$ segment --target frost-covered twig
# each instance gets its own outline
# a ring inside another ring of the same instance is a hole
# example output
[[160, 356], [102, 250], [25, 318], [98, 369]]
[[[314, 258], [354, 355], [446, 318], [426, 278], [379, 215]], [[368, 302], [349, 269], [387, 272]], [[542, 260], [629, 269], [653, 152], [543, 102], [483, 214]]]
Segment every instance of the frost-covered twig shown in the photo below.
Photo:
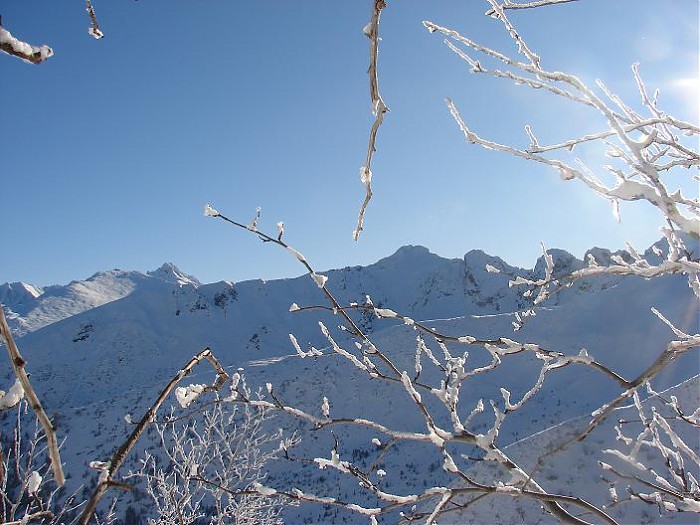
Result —
[[[47, 459], [48, 450], [45, 434], [37, 418], [32, 424], [26, 425], [25, 421], [29, 413], [26, 402], [22, 401], [17, 408], [14, 426], [9, 433], [9, 439], [4, 439], [0, 446], [0, 520], [3, 524], [16, 523], [41, 522], [47, 524], [72, 523], [67, 520], [81, 504], [76, 502], [77, 491], [72, 494], [65, 494], [64, 487], [56, 485], [50, 463]], [[24, 428], [29, 425], [29, 432]]]
[[[597, 361], [586, 353], [585, 356], [567, 356], [563, 353], [543, 347], [539, 344], [519, 342], [507, 337], [500, 337], [487, 339], [475, 337], [471, 335], [456, 335], [448, 334], [394, 311], [376, 308], [370, 304], [363, 304], [353, 303], [340, 309], [341, 310], [352, 310], [376, 314], [379, 318], [390, 318], [400, 320], [406, 325], [431, 336], [438, 342], [450, 342], [463, 345], [480, 346], [499, 356], [521, 354], [529, 351], [542, 359], [551, 359], [557, 368], [573, 364], [589, 366], [607, 376], [624, 388], [632, 386], [632, 382], [624, 378], [617, 372]], [[294, 313], [313, 310], [324, 310], [333, 312], [339, 310], [324, 305], [305, 305], [294, 309]], [[480, 368], [470, 373], [481, 373]], [[391, 311], [391, 315], [385, 313]]]
[[541, 466], [545, 457], [554, 455], [569, 447], [573, 442], [582, 441], [586, 438], [620, 407], [626, 402], [638, 398], [637, 392], [663, 371], [674, 360], [691, 349], [700, 347], [700, 334], [690, 335], [681, 332], [673, 326], [673, 331], [678, 331], [683, 337], [669, 343], [665, 351], [645, 370], [636, 378], [630, 382], [623, 392], [613, 399], [600, 407], [591, 414], [592, 418], [584, 430], [573, 437], [568, 439], [539, 458], [537, 471]]
[[4, 309], [0, 304], [0, 335], [4, 340], [15, 375], [20, 382], [25, 395], [32, 409], [35, 413], [44, 431], [46, 436], [51, 464], [55, 481], [59, 486], [64, 484], [65, 480], [59, 449], [58, 442], [55, 431], [55, 427], [46, 413], [36, 393], [29, 380], [29, 377], [26, 371], [26, 362], [19, 351], [6, 320]]
[[[700, 154], [682, 143], [676, 134], [699, 134], [700, 130], [698, 126], [668, 116], [656, 107], [656, 100], [648, 97], [636, 64], [632, 68], [645, 107], [652, 117], [644, 119], [599, 82], [598, 86], [608, 100], [621, 109], [621, 113], [610, 108], [604, 99], [575, 76], [557, 71], [547, 71], [539, 65], [538, 57], [527, 46], [505, 15], [504, 9], [508, 7], [491, 0], [493, 15], [501, 20], [521, 52], [528, 58], [529, 62], [522, 62], [478, 43], [454, 31], [427, 21], [423, 25], [431, 32], [440, 32], [453, 41], [487, 57], [505, 64], [507, 71], [489, 70], [451, 42], [446, 41], [449, 47], [470, 65], [470, 71], [509, 79], [536, 89], [544, 88], [571, 101], [596, 109], [608, 124], [610, 130], [591, 135], [587, 135], [552, 146], [541, 147], [529, 126], [526, 130], [532, 144], [526, 149], [506, 145], [481, 137], [466, 125], [453, 102], [448, 99], [447, 105], [468, 142], [551, 166], [558, 171], [564, 180], [579, 179], [595, 192], [611, 201], [617, 210], [616, 203], [621, 200], [631, 201], [644, 200], [657, 207], [675, 227], [697, 239], [700, 231], [700, 222], [698, 218], [699, 200], [684, 197], [680, 190], [668, 191], [661, 176], [676, 167], [690, 168], [700, 166]], [[596, 177], [583, 165], [578, 168], [565, 161], [543, 155], [563, 148], [570, 150], [579, 145], [591, 141], [603, 141], [610, 146], [609, 155], [623, 166], [605, 166], [615, 177], [615, 184], [606, 184]], [[609, 143], [608, 138], [614, 138], [617, 142]]]
[[[549, 494], [533, 480], [528, 480], [527, 485], [521, 485], [527, 475], [495, 443], [505, 414], [492, 403], [495, 419], [493, 427], [485, 434], [473, 433], [465, 428], [469, 418], [462, 424], [458, 415], [452, 418], [455, 429], [451, 433], [437, 426], [422, 398], [415, 390], [412, 382], [404, 371], [403, 378], [404, 388], [425, 418], [427, 432], [408, 432], [393, 429], [371, 420], [359, 418], [331, 418], [324, 412], [323, 417], [319, 417], [300, 409], [285, 404], [275, 392], [273, 386], [268, 383], [267, 390], [271, 400], [253, 399], [243, 390], [236, 388], [227, 400], [262, 408], [282, 411], [296, 418], [310, 423], [317, 429], [339, 426], [366, 427], [381, 433], [395, 442], [413, 442], [436, 446], [446, 454], [446, 445], [475, 446], [483, 450], [486, 460], [498, 463], [511, 473], [513, 485], [475, 485], [452, 460], [445, 462], [445, 470], [454, 474], [462, 483], [466, 482], [468, 487], [451, 487], [449, 495], [489, 492], [507, 493], [517, 497], [533, 497], [542, 501], [545, 506], [563, 522], [581, 524], [585, 522], [574, 517], [559, 504], [558, 496]], [[387, 506], [379, 507], [377, 514], [383, 514], [397, 507], [446, 495], [434, 488], [426, 490], [422, 493], [402, 496], [389, 494], [378, 488], [367, 478], [367, 474], [350, 462], [339, 460], [337, 444], [329, 460], [320, 458], [316, 461], [321, 468], [332, 467], [357, 478], [360, 483], [381, 501], [391, 503]], [[436, 390], [436, 395], [450, 411], [456, 413], [458, 406], [456, 401], [460, 384], [451, 383], [452, 390], [446, 390], [441, 394]], [[304, 500], [336, 504], [361, 513], [358, 507], [349, 507], [333, 498], [321, 498], [314, 496]], [[582, 506], [593, 506], [575, 498], [561, 502]], [[447, 510], [440, 506], [433, 508], [434, 518]], [[274, 495], [288, 495], [283, 490], [275, 489]], [[447, 365], [448, 375], [453, 373], [455, 365]], [[519, 407], [510, 407], [514, 410]]]
[[229, 376], [209, 348], [205, 348], [190, 359], [187, 363], [170, 381], [141, 419], [125, 442], [120, 446], [109, 461], [99, 465], [100, 477], [94, 492], [85, 507], [79, 521], [80, 525], [87, 525], [92, 518], [99, 502], [109, 488], [119, 484], [113, 479], [124, 461], [148, 425], [154, 421], [156, 413], [167, 397], [175, 388], [180, 381], [187, 376], [196, 365], [202, 361], [207, 360], [215, 370], [217, 375], [215, 382], [211, 386], [205, 387], [206, 391], [218, 391], [229, 378]]
[[[500, 7], [502, 10], [511, 9], [527, 9], [572, 2], [576, 1], [578, 0], [539, 0], [522, 3], [517, 3], [510, 0], [504, 0]], [[493, 7], [484, 13], [488, 16], [492, 16], [496, 13]]]
[[[669, 512], [693, 512], [700, 513], [700, 486], [695, 476], [700, 468], [700, 460], [694, 443], [691, 447], [680, 435], [680, 430], [687, 430], [695, 441], [696, 432], [693, 424], [688, 425], [688, 420], [681, 417], [673, 417], [682, 414], [678, 401], [674, 396], [664, 403], [671, 411], [671, 416], [664, 416], [657, 407], [652, 406], [650, 411], [643, 405], [648, 405], [661, 398], [647, 383], [647, 389], [652, 396], [642, 403], [636, 391], [632, 397], [642, 426], [641, 430], [636, 437], [627, 437], [623, 432], [623, 425], [628, 421], [620, 421], [616, 429], [618, 441], [624, 446], [624, 452], [620, 449], [609, 449], [602, 451], [621, 461], [628, 467], [634, 470], [637, 474], [623, 472], [606, 462], [600, 462], [602, 469], [618, 477], [633, 482], [626, 487], [633, 499], [637, 499], [660, 507]], [[652, 491], [649, 495], [632, 487], [636, 485]], [[666, 472], [665, 476], [656, 465], [664, 465]], [[655, 457], [654, 466], [647, 466]], [[686, 428], [673, 428], [683, 424]], [[670, 421], [675, 421], [677, 425], [672, 425]]]
[[[531, 497], [546, 504], [570, 504], [581, 508], [599, 517], [602, 523], [610, 525], [619, 525], [608, 514], [583, 499], [564, 495], [535, 492], [530, 490], [512, 491], [502, 490], [501, 486], [489, 486], [476, 483], [474, 487], [458, 488], [434, 487], [426, 490], [421, 493], [408, 496], [398, 496], [378, 491], [384, 499], [391, 503], [378, 507], [365, 507], [336, 498], [320, 496], [294, 488], [290, 491], [274, 489], [264, 486], [246, 490], [230, 490], [211, 481], [200, 477], [194, 477], [195, 481], [206, 483], [235, 497], [264, 494], [284, 497], [296, 502], [308, 502], [341, 507], [347, 510], [370, 518], [375, 517], [374, 521], [370, 520], [372, 524], [376, 523], [376, 517], [397, 509], [431, 499], [439, 498], [440, 502], [430, 513], [414, 512], [402, 519], [401, 523], [422, 519], [426, 519], [425, 524], [432, 524], [437, 517], [445, 513], [443, 508], [444, 504], [454, 497], [462, 495], [480, 494], [494, 494], [509, 495], [515, 497]], [[569, 514], [568, 517], [558, 516], [565, 523], [577, 525], [585, 525], [589, 523]]]
[[90, 26], [87, 32], [96, 39], [101, 39], [104, 35], [99, 26], [92, 2], [91, 0], [86, 0], [86, 9], [90, 22]]
[[[395, 381], [400, 379], [401, 373], [387, 357], [382, 353], [344, 310], [327, 286], [327, 277], [316, 272], [304, 255], [282, 239], [282, 235], [275, 236], [269, 235], [257, 229], [257, 221], [255, 228], [251, 228], [222, 214], [208, 203], [204, 208], [205, 216], [217, 218], [244, 230], [251, 232], [264, 242], [273, 243], [285, 249], [301, 263], [320, 290], [324, 293], [334, 311], [338, 313], [347, 324], [346, 328], [347, 332], [361, 340], [365, 354], [370, 353], [374, 355], [388, 367]], [[375, 369], [366, 371], [370, 374], [378, 373]]]
[[367, 153], [365, 163], [360, 169], [360, 179], [365, 187], [365, 197], [359, 211], [357, 225], [353, 232], [353, 239], [358, 240], [363, 229], [365, 212], [372, 198], [372, 178], [371, 163], [376, 147], [376, 139], [378, 130], [383, 122], [384, 116], [389, 110], [380, 94], [378, 80], [378, 65], [379, 27], [381, 12], [386, 6], [386, 0], [373, 0], [371, 19], [363, 31], [370, 40], [370, 60], [368, 72], [370, 84], [370, 93], [372, 108], [375, 119], [371, 127]]
[[[266, 478], [264, 467], [298, 442], [296, 436], [284, 436], [281, 429], [272, 432], [265, 430], [272, 416], [267, 409], [242, 408], [223, 402], [220, 398], [193, 417], [191, 412], [186, 419], [172, 415], [165, 421], [155, 425], [164, 457], [147, 453], [141, 461], [142, 468], [126, 477], [145, 479], [147, 492], [154, 502], [158, 517], [153, 524], [192, 523], [208, 514], [212, 525], [223, 525], [229, 523], [253, 523], [263, 525], [273, 525], [280, 522], [279, 515], [283, 504], [282, 499], [255, 489], [261, 487]], [[225, 496], [227, 491], [249, 491], [234, 498]]]
[[29, 63], [38, 64], [53, 56], [53, 50], [49, 47], [45, 45], [37, 47], [22, 41], [13, 36], [10, 32], [3, 27], [0, 18], [0, 50], [8, 54], [19, 58]]

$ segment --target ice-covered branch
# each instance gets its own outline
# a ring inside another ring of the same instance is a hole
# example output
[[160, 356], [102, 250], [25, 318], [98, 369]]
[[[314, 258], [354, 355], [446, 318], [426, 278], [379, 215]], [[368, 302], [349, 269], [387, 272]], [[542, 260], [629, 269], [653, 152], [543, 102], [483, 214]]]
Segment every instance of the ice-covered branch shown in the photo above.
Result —
[[[522, 3], [513, 2], [512, 0], [505, 0], [499, 7], [504, 10], [509, 9], [528, 9], [573, 2], [578, 0], [539, 0]], [[496, 12], [493, 7], [484, 13], [488, 16], [493, 16]]]
[[[400, 320], [406, 325], [431, 336], [437, 341], [456, 343], [461, 345], [480, 346], [485, 348], [494, 358], [496, 366], [500, 361], [500, 356], [521, 354], [527, 352], [531, 352], [541, 359], [550, 358], [557, 361], [557, 368], [571, 364], [576, 364], [589, 366], [605, 375], [623, 387], [629, 387], [632, 383], [613, 370], [598, 362], [589, 355], [584, 360], [578, 356], [567, 357], [563, 353], [543, 347], [533, 343], [522, 343], [506, 337], [501, 337], [490, 339], [479, 338], [469, 335], [456, 335], [444, 333], [411, 318], [392, 311], [392, 315], [381, 315], [388, 310], [377, 309], [372, 305], [364, 305], [353, 303], [340, 308], [333, 308], [322, 305], [298, 306], [292, 311], [299, 312], [313, 310], [325, 310], [335, 312], [357, 310], [367, 312], [380, 312], [378, 317], [386, 317]], [[495, 369], [495, 364], [485, 367], [464, 371], [464, 378]], [[443, 366], [432, 357], [433, 362], [439, 367]], [[421, 389], [424, 385], [418, 385]]]
[[103, 38], [104, 34], [101, 30], [99, 26], [93, 5], [91, 0], [86, 0], [86, 9], [90, 22], [90, 26], [88, 32], [93, 38], [98, 39]]
[[45, 45], [39, 46], [34, 46], [18, 39], [2, 26], [0, 21], [0, 50], [8, 54], [19, 58], [29, 63], [38, 64], [53, 56], [53, 50], [49, 47]]
[[[618, 440], [624, 445], [625, 453], [620, 449], [610, 449], [604, 450], [611, 458], [615, 458], [632, 470], [635, 474], [623, 472], [606, 462], [600, 462], [602, 469], [618, 477], [633, 482], [626, 487], [631, 497], [660, 507], [669, 512], [693, 512], [700, 513], [700, 487], [695, 476], [700, 466], [700, 459], [694, 447], [687, 444], [675, 426], [682, 425], [694, 436], [695, 432], [694, 425], [688, 426], [688, 421], [679, 415], [683, 414], [674, 395], [669, 403], [664, 400], [665, 409], [670, 409], [670, 415], [665, 417], [657, 406], [645, 407], [662, 398], [647, 385], [647, 389], [651, 395], [643, 404], [637, 392], [632, 397], [642, 427], [636, 438], [626, 436], [623, 431], [623, 426], [629, 422], [621, 419], [616, 429]], [[656, 455], [655, 465], [663, 465], [666, 471], [665, 475], [657, 468], [648, 466]], [[632, 486], [641, 486], [645, 489], [652, 489], [652, 493], [644, 494]]]
[[368, 71], [370, 86], [370, 95], [373, 115], [375, 119], [371, 127], [365, 163], [360, 169], [360, 179], [365, 188], [365, 197], [359, 211], [357, 224], [353, 234], [353, 239], [358, 240], [363, 229], [366, 210], [373, 196], [371, 163], [376, 149], [376, 139], [379, 127], [382, 125], [385, 113], [389, 111], [379, 91], [378, 69], [379, 28], [381, 12], [386, 6], [386, 0], [372, 0], [373, 4], [370, 22], [363, 28], [363, 32], [370, 40], [370, 61]]
[[[548, 71], [540, 67], [538, 57], [526, 45], [506, 16], [501, 6], [492, 0], [495, 17], [502, 20], [520, 52], [529, 59], [529, 63], [518, 61], [463, 36], [457, 32], [426, 21], [423, 25], [431, 32], [440, 32], [455, 42], [487, 57], [501, 62], [509, 68], [505, 71], [488, 69], [457, 46], [448, 41], [450, 49], [470, 64], [470, 71], [508, 79], [535, 89], [544, 88], [555, 94], [596, 109], [608, 124], [609, 130], [572, 139], [550, 146], [540, 146], [530, 128], [526, 128], [530, 141], [530, 147], [525, 149], [482, 138], [465, 124], [453, 102], [448, 99], [448, 107], [468, 142], [551, 166], [558, 171], [564, 180], [578, 179], [595, 192], [613, 202], [644, 200], [656, 207], [674, 226], [689, 235], [698, 238], [700, 227], [698, 216], [699, 200], [683, 197], [680, 190], [669, 191], [661, 176], [676, 167], [690, 168], [700, 166], [700, 156], [697, 151], [683, 144], [676, 134], [700, 134], [698, 126], [668, 116], [656, 107], [656, 102], [648, 97], [636, 64], [632, 68], [645, 107], [652, 115], [644, 119], [599, 82], [598, 86], [607, 98], [621, 109], [621, 113], [610, 108], [603, 99], [576, 77], [559, 71]], [[611, 137], [618, 141], [610, 147], [610, 156], [618, 160], [630, 173], [624, 174], [618, 167], [605, 167], [616, 175], [614, 185], [605, 184], [585, 167], [579, 169], [564, 161], [543, 154], [563, 149], [572, 150], [578, 145], [593, 141], [607, 142]]]
[[217, 218], [237, 227], [251, 232], [264, 242], [275, 244], [283, 248], [295, 257], [304, 267], [310, 276], [329, 301], [330, 307], [341, 316], [346, 324], [347, 331], [361, 341], [366, 353], [370, 353], [383, 362], [387, 367], [395, 380], [400, 380], [401, 374], [388, 357], [381, 352], [345, 311], [329, 289], [327, 285], [327, 278], [316, 272], [304, 255], [286, 242], [282, 240], [281, 235], [276, 237], [267, 234], [257, 229], [257, 219], [255, 220], [256, 227], [253, 229], [222, 214], [208, 203], [204, 208], [204, 214], [208, 217]]

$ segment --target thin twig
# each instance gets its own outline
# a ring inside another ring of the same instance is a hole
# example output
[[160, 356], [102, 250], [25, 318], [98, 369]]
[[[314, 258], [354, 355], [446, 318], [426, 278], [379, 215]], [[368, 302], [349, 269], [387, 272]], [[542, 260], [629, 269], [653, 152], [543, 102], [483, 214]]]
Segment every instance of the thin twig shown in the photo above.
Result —
[[[505, 0], [501, 6], [500, 4], [501, 9], [526, 9], [552, 5], [568, 3], [573, 2], [578, 0], [539, 0], [530, 2], [523, 4], [515, 3], [510, 0]], [[492, 16], [495, 14], [495, 10], [491, 8], [484, 13], [488, 16]]]
[[374, 0], [373, 4], [371, 20], [364, 32], [370, 38], [370, 62], [368, 72], [370, 83], [370, 94], [373, 112], [375, 119], [371, 128], [365, 165], [360, 168], [360, 179], [365, 186], [366, 194], [358, 215], [357, 225], [353, 233], [353, 238], [356, 242], [363, 229], [365, 212], [373, 196], [371, 182], [372, 178], [371, 163], [376, 148], [375, 144], [378, 130], [383, 122], [384, 114], [389, 111], [379, 91], [378, 78], [378, 63], [379, 29], [381, 10], [387, 6], [385, 0]]
[[87, 32], [96, 39], [100, 39], [104, 37], [104, 33], [101, 31], [91, 0], [86, 0], [86, 9], [90, 22], [90, 27]]

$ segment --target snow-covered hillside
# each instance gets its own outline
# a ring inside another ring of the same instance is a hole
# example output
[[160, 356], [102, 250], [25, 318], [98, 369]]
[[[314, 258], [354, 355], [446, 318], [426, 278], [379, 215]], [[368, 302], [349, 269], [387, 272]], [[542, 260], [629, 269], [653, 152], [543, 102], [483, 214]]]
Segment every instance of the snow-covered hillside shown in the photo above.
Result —
[[[291, 280], [203, 283], [168, 263], [150, 273], [111, 270], [65, 286], [35, 287], [21, 283], [0, 285], [0, 302], [4, 303], [36, 388], [50, 414], [56, 418], [60, 438], [67, 438], [62, 454], [74, 483], [88, 483], [94, 472], [85, 468], [90, 461], [106, 459], [131, 430], [123, 418], [128, 413], [138, 417], [150, 404], [166, 381], [197, 351], [208, 345], [230, 371], [243, 366], [249, 384], [256, 386], [271, 382], [284, 401], [318, 413], [323, 396], [328, 396], [334, 415], [352, 418], [369, 417], [403, 430], [424, 431], [424, 421], [411, 405], [402, 386], [367, 380], [331, 351], [325, 357], [299, 359], [287, 336], [292, 332], [304, 348], [328, 346], [318, 329], [318, 319], [333, 328], [339, 321], [326, 311], [289, 312], [292, 301], [300, 306], [325, 304], [320, 290], [307, 274]], [[377, 307], [390, 308], [452, 335], [468, 334], [483, 338], [512, 334], [513, 313], [529, 304], [520, 289], [509, 287], [508, 281], [518, 276], [529, 278], [544, 274], [543, 260], [532, 271], [517, 268], [475, 249], [462, 259], [446, 260], [421, 247], [408, 246], [368, 267], [354, 267], [327, 271], [329, 289], [345, 304], [370, 296]], [[634, 377], [652, 362], [669, 339], [668, 329], [649, 311], [653, 305], [684, 331], [698, 332], [698, 306], [682, 276], [670, 276], [648, 281], [638, 278], [588, 278], [554, 296], [517, 335], [519, 341], [532, 341], [572, 356], [584, 348], [598, 360], [626, 377]], [[501, 431], [500, 444], [527, 443], [527, 438], [570, 419], [584, 416], [620, 392], [617, 384], [586, 367], [568, 368], [550, 373], [544, 387], [522, 410], [510, 415]], [[385, 486], [400, 494], [448, 482], [439, 455], [416, 445], [384, 459]], [[499, 388], [504, 387], [519, 399], [534, 383], [542, 363], [525, 354], [503, 362], [497, 373], [473, 377], [460, 400], [466, 407], [482, 399], [502, 399]], [[404, 370], [413, 370], [416, 340], [413, 328], [392, 320], [357, 314], [357, 322], [372, 334], [374, 342]], [[327, 472], [321, 478], [315, 466], [284, 463], [272, 467], [271, 485], [298, 486], [322, 495], [353, 499], [358, 487]], [[289, 523], [366, 523], [342, 509], [306, 505], [288, 510]], [[370, 432], [339, 431], [341, 457], [354, 456], [372, 461], [378, 453]], [[654, 385], [658, 389], [669, 388], [697, 374], [697, 356], [688, 355], [671, 364]], [[306, 433], [297, 453], [308, 457], [328, 456], [334, 440], [328, 432]], [[553, 250], [556, 272], [565, 273], [582, 267], [584, 263], [565, 252]], [[599, 475], [595, 461], [584, 467], [569, 458], [589, 484]], [[476, 523], [493, 522], [493, 507], [486, 506], [473, 517]], [[470, 349], [470, 367], [488, 363], [489, 355]], [[207, 381], [214, 375], [204, 367], [196, 369], [192, 382]], [[589, 253], [603, 264], [612, 254], [596, 248]], [[346, 340], [342, 331], [333, 330], [338, 342]], [[485, 429], [491, 422], [486, 418], [476, 423]], [[7, 370], [3, 384], [11, 380]], [[299, 426], [283, 419], [285, 425]]]

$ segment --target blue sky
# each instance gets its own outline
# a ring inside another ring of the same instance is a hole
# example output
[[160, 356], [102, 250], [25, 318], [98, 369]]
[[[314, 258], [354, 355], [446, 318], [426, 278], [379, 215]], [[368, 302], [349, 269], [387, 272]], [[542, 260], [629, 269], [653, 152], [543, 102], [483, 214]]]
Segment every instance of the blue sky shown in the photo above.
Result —
[[[94, 1], [105, 39], [96, 41], [87, 35], [88, 21], [81, 2], [28, 0], [3, 3], [0, 9], [4, 26], [20, 39], [54, 47], [55, 56], [37, 67], [0, 54], [0, 108], [4, 131], [0, 147], [1, 218], [6, 249], [0, 259], [0, 282], [22, 280], [40, 285], [63, 283], [109, 268], [150, 270], [169, 260], [205, 281], [296, 276], [304, 270], [286, 253], [202, 215], [207, 201], [229, 216], [247, 222], [261, 205], [261, 228], [274, 232], [276, 221], [285, 220], [287, 239], [319, 269], [371, 263], [406, 244], [420, 244], [445, 257], [458, 257], [476, 247], [522, 266], [531, 266], [539, 255], [539, 241], [581, 255], [591, 245], [620, 249], [627, 239], [642, 249], [659, 237], [660, 216], [649, 206], [622, 206], [622, 225], [615, 223], [608, 202], [589, 193], [577, 182], [562, 183], [553, 170], [466, 144], [445, 106], [444, 97], [451, 96], [472, 128], [483, 136], [526, 147], [523, 125], [531, 123], [543, 140], [570, 139], [578, 132], [603, 129], [602, 119], [543, 94], [497, 80], [468, 74], [465, 64], [420, 25], [424, 18], [509, 53], [513, 44], [497, 21], [483, 16], [487, 3], [474, 0], [389, 1], [381, 19], [380, 89], [391, 111], [379, 133], [373, 169], [375, 197], [366, 216], [366, 229], [358, 243], [350, 238], [364, 192], [357, 173], [364, 160], [371, 117], [367, 76], [368, 40], [360, 31], [369, 18], [371, 1], [196, 2], [192, 0]], [[661, 88], [662, 107], [679, 117], [698, 122], [698, 0], [643, 2], [636, 0], [583, 0], [566, 5], [511, 13], [512, 19], [548, 69], [566, 70], [589, 82], [599, 78], [632, 104], [638, 101], [629, 65], [638, 60], [649, 88]]]

